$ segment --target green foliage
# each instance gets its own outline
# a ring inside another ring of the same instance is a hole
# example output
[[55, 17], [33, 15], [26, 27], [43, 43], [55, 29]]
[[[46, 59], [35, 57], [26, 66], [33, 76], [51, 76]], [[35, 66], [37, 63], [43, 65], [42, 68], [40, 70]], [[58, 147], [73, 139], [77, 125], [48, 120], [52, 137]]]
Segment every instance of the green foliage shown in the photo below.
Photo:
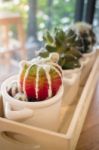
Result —
[[38, 27], [38, 31], [40, 31], [40, 33], [43, 33], [45, 29], [47, 29], [51, 31], [52, 31], [53, 28], [58, 27], [65, 28], [69, 26], [74, 20], [74, 16], [75, 2], [77, 0], [53, 0], [50, 6], [48, 5], [48, 1], [51, 1], [49, 0], [39, 0], [38, 3], [38, 10], [37, 17]]
[[60, 56], [59, 63], [59, 65], [61, 65], [63, 70], [66, 69], [72, 69], [80, 67], [80, 64], [76, 56], [75, 58], [74, 55], [70, 54], [66, 54], [65, 56]]
[[78, 67], [80, 67], [79, 59], [82, 55], [80, 51], [82, 48], [83, 50], [82, 41], [78, 35], [72, 30], [70, 29], [66, 32], [65, 33], [62, 29], [58, 28], [55, 28], [54, 33], [52, 36], [47, 30], [43, 36], [43, 39], [45, 43], [45, 47], [46, 51], [45, 50], [40, 51], [39, 55], [42, 57], [44, 57], [48, 56], [48, 52], [50, 55], [50, 53], [55, 52], [59, 53], [60, 59], [59, 58], [59, 63], [62, 67], [64, 69], [72, 69]]

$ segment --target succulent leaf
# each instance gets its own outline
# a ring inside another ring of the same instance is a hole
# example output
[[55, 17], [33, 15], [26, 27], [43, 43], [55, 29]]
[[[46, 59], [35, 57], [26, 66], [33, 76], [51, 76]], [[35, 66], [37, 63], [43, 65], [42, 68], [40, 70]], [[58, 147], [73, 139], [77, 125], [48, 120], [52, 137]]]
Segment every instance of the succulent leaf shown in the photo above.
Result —
[[48, 31], [43, 35], [43, 40], [49, 44], [52, 44], [54, 42], [53, 39], [53, 38]]
[[48, 51], [44, 51], [43, 53], [43, 51], [39, 53], [39, 56], [45, 58], [49, 56], [49, 52]]
[[51, 53], [52, 52], [56, 52], [57, 51], [55, 46], [49, 45], [47, 45], [45, 46], [49, 53], [50, 52]]
[[75, 49], [71, 49], [70, 51], [67, 51], [67, 54], [72, 54], [74, 56], [78, 58], [81, 58], [82, 56], [81, 52]]
[[72, 69], [80, 67], [80, 64], [77, 58], [71, 54], [67, 54], [67, 55], [64, 56], [66, 57], [61, 57], [59, 61], [59, 63], [62, 67], [64, 69]]

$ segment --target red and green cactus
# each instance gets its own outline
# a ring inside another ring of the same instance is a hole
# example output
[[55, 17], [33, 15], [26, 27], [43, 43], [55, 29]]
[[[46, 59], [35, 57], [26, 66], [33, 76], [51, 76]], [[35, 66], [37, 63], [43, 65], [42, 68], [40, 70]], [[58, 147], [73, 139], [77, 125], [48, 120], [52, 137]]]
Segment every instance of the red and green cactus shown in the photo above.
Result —
[[62, 73], [60, 67], [55, 63], [47, 62], [46, 64], [42, 63], [36, 63], [26, 64], [22, 65], [22, 67], [19, 76], [19, 87], [22, 93], [23, 91], [27, 97], [28, 101], [42, 101], [47, 99], [53, 96], [57, 93], [59, 89], [62, 84]]

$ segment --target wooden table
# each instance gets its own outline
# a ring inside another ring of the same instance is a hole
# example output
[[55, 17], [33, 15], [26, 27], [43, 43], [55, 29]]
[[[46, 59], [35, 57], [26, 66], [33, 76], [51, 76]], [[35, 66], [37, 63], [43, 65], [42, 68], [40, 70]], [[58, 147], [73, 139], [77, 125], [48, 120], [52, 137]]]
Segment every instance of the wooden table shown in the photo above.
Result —
[[76, 150], [99, 150], [99, 82], [97, 85], [96, 91], [91, 104], [86, 120], [84, 126], [79, 140], [77, 146]]
[[[27, 58], [26, 54], [25, 41], [25, 34], [23, 26], [22, 19], [19, 14], [15, 13], [5, 12], [1, 12], [0, 15], [0, 20], [1, 36], [1, 43], [3, 44], [2, 47], [3, 45], [2, 50], [3, 48], [2, 53], [0, 51], [0, 55], [2, 55], [3, 52], [6, 59], [5, 60], [6, 63], [9, 63], [10, 66], [11, 53], [14, 51], [18, 51], [20, 55], [21, 60], [22, 59], [26, 59]], [[13, 41], [11, 41], [11, 37], [9, 35], [10, 32], [14, 32], [11, 30], [11, 26], [13, 26], [13, 24], [15, 28], [16, 26], [17, 38], [19, 40], [15, 40], [17, 41], [15, 42], [19, 44], [14, 44], [13, 46]]]

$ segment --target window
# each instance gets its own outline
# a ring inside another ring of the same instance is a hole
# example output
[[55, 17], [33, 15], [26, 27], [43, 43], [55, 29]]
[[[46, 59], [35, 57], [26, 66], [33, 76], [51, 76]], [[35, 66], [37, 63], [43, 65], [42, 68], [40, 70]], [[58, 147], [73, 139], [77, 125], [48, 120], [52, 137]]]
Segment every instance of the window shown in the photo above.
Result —
[[96, 3], [95, 7], [95, 11], [93, 23], [94, 30], [96, 34], [97, 40], [98, 45], [99, 43], [99, 1], [97, 0]]

